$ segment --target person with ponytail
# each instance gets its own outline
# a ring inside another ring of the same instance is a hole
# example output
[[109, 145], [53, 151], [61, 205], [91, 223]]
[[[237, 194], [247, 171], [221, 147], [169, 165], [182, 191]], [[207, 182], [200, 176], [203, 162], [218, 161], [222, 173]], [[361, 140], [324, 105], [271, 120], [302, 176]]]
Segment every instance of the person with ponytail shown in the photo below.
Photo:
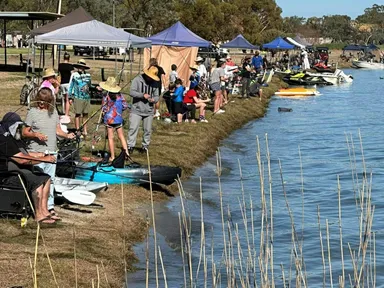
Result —
[[108, 143], [110, 151], [110, 161], [113, 161], [115, 158], [114, 135], [114, 130], [116, 130], [119, 139], [121, 143], [122, 148], [126, 154], [127, 157], [129, 157], [129, 151], [128, 153], [127, 143], [124, 135], [123, 126], [124, 123], [122, 115], [123, 111], [127, 109], [128, 106], [124, 97], [120, 92], [121, 90], [120, 86], [118, 86], [114, 77], [108, 77], [107, 81], [99, 83], [99, 86], [108, 93], [104, 96], [102, 102], [102, 109], [104, 116], [104, 124], [106, 125], [108, 138]]

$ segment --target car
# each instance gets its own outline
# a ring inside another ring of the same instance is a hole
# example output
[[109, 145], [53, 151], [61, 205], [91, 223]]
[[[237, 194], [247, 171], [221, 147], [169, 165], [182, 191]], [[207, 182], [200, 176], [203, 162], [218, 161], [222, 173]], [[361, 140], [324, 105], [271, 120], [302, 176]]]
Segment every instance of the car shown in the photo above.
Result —
[[103, 47], [99, 47], [81, 46], [74, 46], [74, 54], [75, 56], [79, 55], [81, 56], [85, 55], [85, 54], [90, 56], [93, 55], [94, 52], [95, 56], [103, 56], [107, 53], [105, 53]]

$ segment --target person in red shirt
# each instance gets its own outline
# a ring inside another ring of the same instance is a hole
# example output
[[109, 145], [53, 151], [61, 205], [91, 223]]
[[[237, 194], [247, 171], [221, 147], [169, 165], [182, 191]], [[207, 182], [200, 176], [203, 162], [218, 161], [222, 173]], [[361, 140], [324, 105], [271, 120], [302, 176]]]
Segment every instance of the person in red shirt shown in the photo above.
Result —
[[[188, 110], [187, 118], [186, 122], [190, 118], [192, 123], [196, 123], [195, 118], [196, 108], [199, 108], [199, 121], [203, 123], [208, 123], [208, 122], [205, 118], [205, 111], [206, 105], [205, 103], [210, 101], [210, 99], [203, 100], [199, 98], [198, 93], [201, 89], [200, 86], [197, 86], [193, 89], [188, 90], [188, 91], [184, 97], [183, 102], [186, 106]], [[189, 114], [191, 114], [190, 117], [188, 115]]]

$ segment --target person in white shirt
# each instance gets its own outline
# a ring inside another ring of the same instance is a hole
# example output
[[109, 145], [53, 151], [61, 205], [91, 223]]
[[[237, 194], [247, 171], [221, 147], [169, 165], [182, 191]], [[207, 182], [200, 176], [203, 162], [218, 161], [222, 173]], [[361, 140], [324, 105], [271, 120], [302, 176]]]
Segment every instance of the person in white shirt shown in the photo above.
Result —
[[308, 52], [304, 49], [306, 48], [302, 48], [301, 56], [303, 57], [303, 70], [307, 70], [311, 68], [310, 67], [308, 56]]
[[172, 64], [171, 67], [171, 71], [169, 77], [169, 81], [170, 85], [171, 83], [175, 83], [175, 82], [178, 78], [177, 68], [176, 64]]
[[198, 56], [195, 61], [197, 66], [198, 66], [198, 72], [202, 80], [203, 78], [203, 80], [207, 79], [208, 75], [207, 69], [206, 68], [204, 64], [204, 59], [202, 57]]

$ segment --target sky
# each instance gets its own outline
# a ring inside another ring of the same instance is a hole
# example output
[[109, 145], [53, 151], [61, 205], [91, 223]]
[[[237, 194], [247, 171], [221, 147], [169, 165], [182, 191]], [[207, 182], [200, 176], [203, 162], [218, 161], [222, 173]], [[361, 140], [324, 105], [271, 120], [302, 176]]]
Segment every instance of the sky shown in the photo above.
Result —
[[370, 7], [374, 4], [382, 5], [382, 0], [319, 0], [315, 1], [313, 0], [309, 1], [297, 0], [275, 0], [277, 4], [283, 9], [282, 17], [297, 16], [308, 18], [313, 16], [320, 17], [324, 15], [333, 15], [338, 14], [343, 15], [347, 15], [354, 19], [358, 16], [364, 13], [364, 9]]

